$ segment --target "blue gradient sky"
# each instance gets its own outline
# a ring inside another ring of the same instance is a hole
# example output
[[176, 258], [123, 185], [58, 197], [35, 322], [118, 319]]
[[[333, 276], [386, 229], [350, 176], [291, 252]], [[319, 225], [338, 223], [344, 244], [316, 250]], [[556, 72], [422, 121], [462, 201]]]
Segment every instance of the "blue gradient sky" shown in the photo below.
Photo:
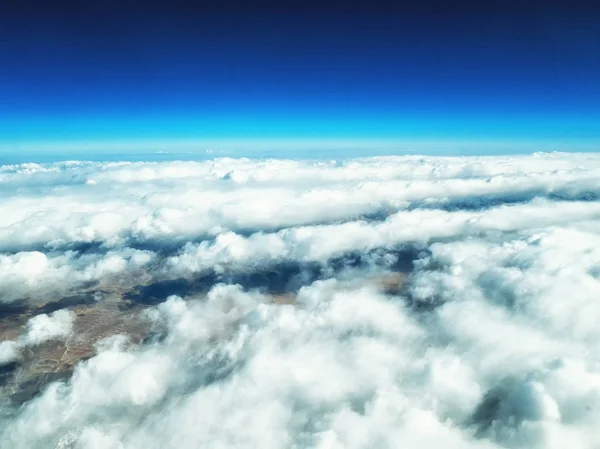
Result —
[[4, 19], [0, 44], [0, 152], [18, 148], [49, 148], [48, 143], [203, 140], [352, 141], [413, 141], [509, 142], [532, 146], [554, 145], [563, 149], [600, 148], [600, 16], [581, 12], [568, 15], [561, 11], [519, 15], [482, 10], [474, 14], [375, 14], [355, 15], [249, 14], [151, 13], [135, 16], [82, 8], [66, 15], [33, 14]]

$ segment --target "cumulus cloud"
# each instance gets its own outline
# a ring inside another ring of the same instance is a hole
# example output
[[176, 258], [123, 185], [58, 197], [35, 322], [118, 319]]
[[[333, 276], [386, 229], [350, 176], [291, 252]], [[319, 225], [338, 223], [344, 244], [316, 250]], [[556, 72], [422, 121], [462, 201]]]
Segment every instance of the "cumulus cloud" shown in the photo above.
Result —
[[[140, 271], [202, 271], [203, 267], [238, 262], [247, 254], [274, 261], [281, 259], [323, 260], [350, 251], [446, 238], [458, 234], [504, 232], [566, 222], [594, 220], [600, 212], [595, 201], [599, 187], [600, 161], [595, 155], [558, 155], [503, 158], [455, 158], [391, 157], [338, 161], [255, 161], [247, 159], [221, 159], [203, 162], [135, 163], [85, 163], [28, 164], [2, 167], [0, 181], [8, 195], [4, 202], [5, 213], [0, 218], [0, 237], [1, 301], [8, 302], [29, 297], [44, 298], [111, 277], [110, 284], [140, 276]], [[165, 252], [175, 256], [162, 264]]]
[[51, 340], [68, 336], [72, 331], [75, 314], [68, 310], [59, 310], [51, 314], [40, 314], [27, 321], [25, 333], [20, 338], [21, 345], [37, 345]]
[[62, 309], [50, 314], [42, 314], [34, 316], [27, 321], [24, 330], [16, 340], [5, 340], [0, 343], [0, 367], [8, 365], [19, 360], [22, 350], [32, 346], [36, 346], [49, 341], [64, 339], [72, 333], [75, 316], [73, 312], [66, 309]]
[[246, 447], [343, 449], [413, 447], [555, 449], [567, 447], [595, 449], [600, 418], [600, 156], [596, 154], [536, 154], [529, 156], [475, 158], [386, 157], [337, 161], [221, 159], [206, 162], [25, 164], [0, 168], [0, 184], [6, 193], [0, 226], [0, 299], [8, 312], [24, 305], [35, 312], [15, 339], [0, 343], [0, 366], [23, 364], [19, 353], [56, 339], [77, 338], [74, 311], [41, 312], [48, 302], [80, 295], [102, 304], [105, 294], [115, 307], [140, 313], [150, 332], [141, 344], [128, 340], [123, 325], [96, 345], [96, 354], [75, 364], [70, 378], [46, 385], [41, 394], [19, 406], [5, 405], [0, 422], [0, 448], [221, 448]]
[[378, 158], [341, 162], [263, 161], [225, 159], [198, 163], [64, 163], [6, 167], [0, 181], [4, 190], [10, 193], [4, 204], [5, 213], [0, 219], [0, 249], [13, 250], [19, 247], [62, 247], [84, 243], [100, 243], [110, 246], [164, 239], [181, 241], [206, 237], [225, 229], [236, 232], [275, 230], [286, 227], [352, 219], [364, 215], [369, 216], [418, 207], [476, 207], [495, 202], [526, 202], [536, 197], [583, 199], [600, 188], [597, 157], [581, 155], [568, 158], [557, 156], [512, 158]]
[[126, 248], [86, 254], [76, 251], [70, 251], [61, 252], [53, 251], [46, 253], [38, 251], [22, 251], [12, 254], [0, 254], [0, 289], [1, 301], [10, 302], [21, 299], [27, 299], [37, 301], [46, 301], [68, 293], [75, 288], [85, 285], [95, 285], [99, 287], [107, 283], [119, 285], [136, 275], [138, 281], [144, 277], [141, 271], [151, 262], [154, 256], [152, 252]]
[[13, 341], [4, 341], [0, 343], [0, 367], [11, 363], [18, 359], [19, 354], [18, 349], [18, 344]]

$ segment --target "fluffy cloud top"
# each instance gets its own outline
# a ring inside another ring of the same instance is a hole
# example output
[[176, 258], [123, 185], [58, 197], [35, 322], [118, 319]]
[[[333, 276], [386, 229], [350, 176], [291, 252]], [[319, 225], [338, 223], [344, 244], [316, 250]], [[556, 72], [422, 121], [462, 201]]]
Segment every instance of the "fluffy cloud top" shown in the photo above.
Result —
[[16, 342], [8, 340], [10, 341], [2, 341], [0, 344], [0, 367], [1, 367], [17, 360], [19, 355], [18, 350], [18, 345]]
[[[0, 302], [39, 306], [51, 298], [107, 292], [124, 298], [158, 296], [160, 303], [144, 309], [143, 316], [152, 331], [143, 343], [134, 347], [120, 334], [98, 343], [97, 355], [77, 364], [70, 379], [54, 383], [20, 408], [5, 406], [0, 423], [0, 448], [224, 448], [245, 447], [343, 449], [389, 448], [520, 449], [597, 448], [600, 405], [600, 156], [593, 154], [538, 154], [530, 156], [487, 158], [386, 157], [340, 161], [300, 161], [225, 159], [204, 162], [27, 164], [0, 168], [0, 183], [6, 194], [0, 221]], [[0, 365], [18, 362], [21, 348], [70, 335], [76, 318], [69, 310], [30, 318], [17, 342], [0, 343]], [[395, 290], [385, 288], [383, 277], [400, 271], [404, 283]], [[279, 294], [293, 295], [283, 302]]]
[[22, 345], [37, 345], [54, 339], [68, 336], [72, 331], [75, 315], [74, 313], [68, 310], [59, 310], [51, 314], [40, 314], [27, 321], [25, 333], [21, 336], [20, 341]]
[[136, 163], [105, 163], [71, 162], [0, 167], [0, 185], [5, 193], [0, 223], [0, 301], [11, 302], [22, 299], [38, 301], [61, 295], [85, 285], [122, 284], [126, 287], [148, 273], [170, 278], [187, 271], [201, 271], [209, 267], [253, 263], [286, 259], [323, 261], [347, 252], [418, 242], [428, 243], [458, 235], [489, 234], [595, 220], [600, 212], [596, 200], [600, 186], [600, 158], [594, 154], [539, 154], [525, 157], [481, 158], [386, 157], [343, 161], [300, 161], [225, 159], [202, 162]]

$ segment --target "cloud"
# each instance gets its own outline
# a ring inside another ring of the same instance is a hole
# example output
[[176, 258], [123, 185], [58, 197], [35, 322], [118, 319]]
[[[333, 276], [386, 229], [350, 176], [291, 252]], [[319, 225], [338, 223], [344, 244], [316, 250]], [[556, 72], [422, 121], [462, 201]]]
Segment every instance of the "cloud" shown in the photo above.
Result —
[[[0, 322], [2, 332], [21, 314], [32, 314], [14, 338], [0, 343], [0, 365], [29, 370], [22, 355], [43, 342], [83, 339], [70, 297], [87, 297], [84, 313], [100, 304], [140, 316], [150, 331], [141, 343], [128, 337], [124, 320], [96, 346], [95, 355], [75, 364], [70, 378], [45, 385], [40, 394], [20, 405], [0, 404], [0, 448], [222, 448], [245, 447], [345, 449], [410, 447], [471, 449], [596, 447], [600, 413], [600, 302], [600, 158], [595, 154], [537, 154], [529, 156], [478, 158], [387, 157], [339, 161], [220, 159], [204, 162], [27, 164], [0, 168], [0, 183], [6, 192], [0, 226], [0, 298], [7, 315]], [[43, 309], [57, 303], [72, 309]], [[13, 383], [8, 367], [0, 374]]]
[[19, 355], [17, 343], [12, 341], [4, 341], [0, 343], [0, 367], [11, 363], [18, 359]]
[[52, 340], [64, 339], [72, 333], [75, 315], [72, 311], [62, 309], [50, 314], [43, 314], [37, 315], [31, 318], [26, 322], [24, 331], [17, 340], [5, 340], [0, 343], [0, 367], [7, 365], [19, 360], [22, 350], [26, 348], [39, 345]]
[[598, 163], [594, 156], [579, 155], [566, 160], [557, 156], [503, 159], [495, 158], [377, 158], [343, 162], [262, 161], [221, 159], [199, 163], [192, 162], [152, 163], [66, 163], [12, 166], [0, 180], [5, 191], [15, 193], [8, 196], [0, 223], [0, 248], [11, 251], [28, 247], [63, 247], [79, 243], [101, 243], [111, 246], [167, 239], [183, 243], [188, 239], [199, 239], [226, 229], [234, 232], [276, 230], [283, 227], [338, 221], [420, 207], [461, 207], [469, 203], [473, 207], [506, 202], [526, 202], [536, 197], [562, 197], [576, 199], [598, 190]]
[[143, 274], [138, 273], [153, 260], [154, 254], [148, 251], [144, 251], [127, 248], [117, 250], [109, 250], [105, 252], [85, 254], [76, 251], [52, 252], [45, 253], [38, 251], [21, 251], [14, 254], [0, 254], [0, 291], [3, 302], [10, 302], [22, 299], [27, 299], [38, 302], [46, 301], [68, 294], [72, 289], [86, 285], [95, 285], [100, 288], [103, 284], [109, 283], [114, 286], [121, 284], [137, 274], [137, 281], [143, 279]]
[[68, 310], [59, 310], [51, 314], [40, 314], [28, 320], [24, 334], [20, 338], [21, 345], [37, 345], [51, 340], [68, 336], [72, 331], [75, 314]]

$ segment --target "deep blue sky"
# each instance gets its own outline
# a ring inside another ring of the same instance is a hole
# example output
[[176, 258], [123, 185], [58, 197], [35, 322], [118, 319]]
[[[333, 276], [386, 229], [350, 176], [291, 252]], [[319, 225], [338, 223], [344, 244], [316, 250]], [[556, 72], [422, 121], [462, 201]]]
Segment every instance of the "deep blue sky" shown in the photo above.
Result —
[[0, 142], [9, 144], [33, 142], [147, 139], [261, 138], [294, 139], [314, 138], [507, 140], [547, 141], [600, 143], [600, 14], [579, 8], [565, 9], [512, 10], [434, 8], [421, 10], [359, 11], [204, 11], [197, 7], [159, 8], [132, 3], [121, 9], [110, 3], [103, 9], [90, 2], [70, 2], [66, 11], [22, 1], [23, 8], [4, 11], [0, 32]]

